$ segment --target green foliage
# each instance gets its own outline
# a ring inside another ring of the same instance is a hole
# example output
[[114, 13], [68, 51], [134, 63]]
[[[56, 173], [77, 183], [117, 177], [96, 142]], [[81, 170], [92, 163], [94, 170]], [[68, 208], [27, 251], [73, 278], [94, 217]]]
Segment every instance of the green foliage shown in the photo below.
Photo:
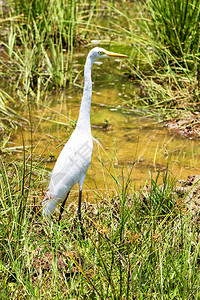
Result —
[[[27, 120], [19, 115], [15, 109], [15, 99], [14, 99], [7, 93], [2, 89], [0, 89], [0, 127], [2, 132], [8, 128], [11, 129], [16, 129], [20, 124], [20, 122], [27, 122]], [[1, 139], [3, 139], [3, 136], [1, 136]], [[2, 147], [3, 149], [3, 144]]]
[[54, 85], [56, 87], [66, 87], [68, 82], [72, 83], [73, 79], [73, 64], [74, 46], [85, 41], [89, 31], [91, 31], [90, 26], [93, 16], [97, 16], [100, 6], [99, 0], [92, 3], [86, 1], [52, 0], [54, 1], [36, 0], [30, 1], [26, 0], [20, 1], [9, 1], [9, 16], [11, 17], [4, 20], [9, 23], [8, 37], [4, 43], [8, 56], [8, 60], [3, 60], [2, 63], [4, 66], [2, 76], [16, 77], [17, 87], [23, 87], [28, 94], [31, 90], [39, 95], [41, 89]]
[[[122, 176], [122, 183], [111, 174], [116, 183], [116, 196], [111, 199], [106, 197], [94, 205], [83, 204], [84, 226], [87, 238], [83, 242], [76, 212], [77, 206], [70, 203], [65, 209], [64, 218], [58, 226], [56, 218], [52, 224], [46, 223], [40, 214], [42, 196], [41, 194], [45, 172], [40, 163], [34, 162], [24, 145], [21, 163], [13, 160], [13, 153], [7, 158], [0, 160], [0, 209], [1, 213], [0, 232], [0, 295], [2, 299], [155, 299], [200, 299], [199, 288], [200, 284], [199, 255], [200, 246], [199, 237], [199, 214], [192, 215], [186, 210], [184, 200], [174, 192], [175, 184], [170, 178], [167, 171], [163, 173], [162, 184], [158, 184], [158, 178], [151, 179], [149, 188], [138, 193], [129, 190], [129, 181]], [[10, 63], [4, 62], [5, 70], [9, 65], [9, 73], [12, 71], [19, 85], [23, 85], [25, 92], [25, 100], [27, 100], [27, 94], [34, 89], [39, 94], [41, 84], [47, 88], [50, 83], [59, 86], [66, 86], [66, 80], [72, 80], [68, 72], [72, 70], [73, 48], [78, 23], [86, 24], [83, 35], [87, 34], [91, 17], [86, 9], [82, 15], [82, 19], [77, 20], [79, 12], [76, 1], [66, 2], [52, 1], [20, 1], [12, 3], [10, 30], [7, 45]], [[191, 93], [190, 87], [195, 86], [196, 82], [190, 69], [182, 65], [179, 60], [170, 53], [169, 45], [164, 49], [160, 44], [161, 40], [154, 41], [135, 33], [136, 24], [144, 24], [145, 20], [132, 19], [125, 15], [127, 10], [124, 4], [123, 19], [127, 27], [120, 25], [119, 19], [115, 23], [119, 39], [121, 33], [125, 33], [134, 45], [128, 67], [141, 86], [143, 104], [152, 103], [157, 107], [171, 105], [173, 101], [186, 100]], [[11, 112], [6, 103], [15, 101], [2, 91], [0, 104], [4, 115], [8, 118]], [[188, 59], [189, 47], [196, 58], [195, 47], [188, 46], [185, 51]], [[100, 8], [98, 1], [88, 8]], [[67, 56], [63, 52], [63, 47], [67, 47]], [[112, 13], [117, 13], [117, 9], [111, 8]], [[106, 29], [109, 34], [115, 30]], [[153, 30], [157, 36], [156, 26]], [[147, 50], [151, 45], [152, 51]], [[17, 14], [19, 18], [14, 20]], [[188, 86], [187, 90], [182, 88]]]
[[[74, 35], [76, 31], [77, 18], [76, 11], [77, 5], [75, 0], [68, 2], [61, 0], [46, 1], [42, 0], [28, 1], [22, 1], [9, 2], [11, 20], [10, 23], [10, 28], [8, 36], [8, 43], [4, 44], [8, 51], [10, 61], [9, 70], [9, 74], [19, 74], [17, 82], [25, 88], [26, 92], [29, 92], [29, 89], [36, 90], [48, 86], [50, 82], [56, 86], [65, 87], [67, 82], [72, 80], [72, 64], [74, 41]], [[67, 55], [63, 55], [64, 48], [67, 48]], [[17, 19], [15, 18], [17, 14]]]
[[[171, 111], [174, 115], [180, 113], [179, 109], [184, 110], [191, 110], [198, 109], [200, 90], [199, 68], [200, 58], [199, 54], [200, 38], [199, 40], [200, 32], [199, 24], [200, 14], [200, 4], [199, 0], [189, 1], [185, 0], [167, 1], [160, 0], [158, 1], [148, 0], [147, 2], [138, 4], [136, 10], [138, 16], [131, 18], [129, 12], [123, 11], [124, 16], [127, 20], [127, 28], [120, 28], [122, 36], [126, 33], [126, 37], [130, 39], [133, 47], [127, 65], [130, 71], [130, 78], [136, 85], [138, 91], [134, 94], [130, 88], [130, 96], [126, 104], [132, 108], [135, 107], [146, 108], [152, 115], [157, 114], [158, 108], [163, 118], [168, 118]], [[123, 12], [114, 10], [120, 15]]]
[[42, 171], [33, 167], [31, 172], [30, 162], [24, 158], [24, 164], [6, 163], [1, 160], [1, 187], [0, 260], [0, 274], [1, 298], [8, 298], [12, 297], [38, 299], [51, 298], [62, 299], [82, 298], [95, 299], [146, 299], [150, 298], [161, 299], [198, 299], [200, 279], [199, 272], [199, 252], [200, 244], [199, 239], [198, 216], [191, 216], [189, 212], [185, 213], [185, 208], [181, 205], [180, 198], [173, 196], [174, 184], [165, 172], [163, 176], [163, 182], [160, 186], [153, 178], [150, 189], [137, 194], [128, 189], [128, 183], [124, 177], [116, 190], [116, 197], [109, 199], [105, 199], [95, 205], [83, 205], [84, 228], [86, 235], [86, 240], [82, 241], [80, 228], [76, 212], [78, 207], [72, 203], [66, 206], [63, 221], [58, 226], [56, 218], [52, 224], [46, 223], [44, 219], [39, 216], [39, 212], [41, 199], [39, 191], [41, 187]]
[[147, 0], [148, 8], [151, 15], [152, 20], [152, 24], [149, 28], [154, 37], [156, 41], [158, 41], [171, 52], [172, 55], [184, 60], [186, 58], [189, 60], [195, 56], [199, 57], [200, 37], [200, 29], [199, 25], [200, 15], [200, 0], [194, 0], [190, 1], [186, 0], [177, 0], [173, 1], [167, 0], [161, 0], [157, 1], [151, 0]]

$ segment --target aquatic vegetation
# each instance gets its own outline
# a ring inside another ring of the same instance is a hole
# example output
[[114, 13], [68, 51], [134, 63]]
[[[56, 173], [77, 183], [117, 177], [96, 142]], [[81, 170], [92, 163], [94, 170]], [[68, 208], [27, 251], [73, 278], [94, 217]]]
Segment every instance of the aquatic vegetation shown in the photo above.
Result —
[[[152, 74], [151, 80], [154, 84], [154, 86], [150, 84], [150, 89], [154, 97], [153, 101], [155, 104], [157, 98], [159, 103], [171, 108], [178, 107], [189, 109], [198, 102], [200, 90], [199, 75], [200, 58], [199, 54], [200, 40], [200, 30], [199, 26], [200, 12], [200, 0], [188, 1], [177, 0], [175, 1], [156, 1], [150, 0], [146, 2], [151, 17], [150, 22], [146, 22], [147, 34], [153, 42], [152, 46], [154, 49], [156, 56], [152, 64], [157, 71]], [[160, 80], [156, 73], [160, 75], [161, 80]], [[161, 96], [159, 90], [160, 90], [164, 97]], [[154, 92], [157, 88], [158, 93]], [[162, 67], [163, 71], [159, 71]], [[165, 97], [166, 101], [163, 101]]]
[[[136, 2], [138, 10], [134, 10], [134, 18], [127, 8], [127, 2], [122, 2], [121, 7], [117, 6], [118, 2], [106, 1], [106, 11], [98, 1], [36, 1], [9, 1], [10, 16], [5, 19], [9, 24], [8, 34], [3, 42], [4, 55], [1, 61], [1, 77], [6, 78], [8, 83], [16, 84], [17, 101], [13, 95], [1, 89], [0, 108], [4, 126], [15, 128], [22, 122], [22, 112], [18, 113], [10, 104], [22, 103], [30, 109], [30, 105], [43, 105], [41, 111], [29, 116], [28, 138], [29, 144], [25, 145], [23, 132], [18, 147], [4, 147], [7, 141], [3, 136], [0, 161], [0, 209], [1, 213], [0, 232], [0, 294], [2, 299], [18, 298], [42, 299], [51, 298], [122, 299], [199, 299], [200, 274], [199, 269], [199, 210], [191, 212], [186, 203], [190, 190], [185, 196], [180, 188], [177, 193], [175, 179], [169, 176], [170, 172], [165, 169], [156, 179], [151, 174], [149, 186], [138, 191], [131, 189], [130, 174], [116, 176], [114, 169], [110, 168], [110, 178], [116, 186], [112, 196], [94, 191], [94, 203], [83, 203], [83, 225], [87, 235], [86, 240], [82, 241], [80, 227], [77, 217], [77, 204], [72, 202], [65, 208], [63, 220], [59, 227], [56, 220], [52, 226], [46, 224], [40, 214], [42, 208], [41, 203], [44, 196], [44, 189], [50, 169], [44, 165], [46, 160], [55, 160], [53, 153], [46, 153], [49, 141], [40, 133], [39, 139], [43, 140], [44, 149], [39, 157], [34, 152], [39, 142], [33, 143], [32, 137], [35, 128], [32, 123], [33, 117], [37, 118], [39, 126], [42, 121], [52, 122], [59, 132], [62, 125], [67, 139], [71, 115], [63, 116], [63, 111], [57, 112], [55, 107], [51, 108], [53, 101], [49, 94], [45, 94], [41, 91], [54, 87], [66, 88], [68, 83], [76, 81], [80, 73], [74, 77], [72, 66], [77, 44], [87, 42], [90, 38], [101, 37], [108, 46], [115, 45], [113, 51], [126, 52], [124, 48], [128, 46], [130, 58], [126, 65], [129, 78], [129, 93], [124, 102], [128, 108], [139, 107], [150, 114], [163, 120], [163, 116], [175, 116], [178, 109], [195, 111], [199, 104], [199, 74], [198, 70], [199, 58], [195, 42], [185, 45], [179, 37], [178, 49], [171, 28], [172, 44], [168, 44], [170, 35], [164, 35], [165, 26], [160, 26], [162, 21], [156, 9], [162, 2], [152, 2], [151, 8], [143, 1]], [[58, 137], [57, 142], [50, 129], [45, 131], [57, 149], [61, 143]], [[48, 113], [44, 112], [45, 104], [58, 115], [55, 119]], [[64, 95], [59, 98], [63, 106], [68, 100]], [[188, 39], [187, 30], [185, 26], [183, 32], [176, 30]], [[96, 22], [101, 17], [106, 20], [104, 26]], [[189, 31], [191, 37], [195, 40], [195, 31]], [[132, 143], [134, 138], [127, 136], [127, 141]], [[196, 12], [189, 17], [196, 18]], [[116, 164], [119, 169], [119, 162], [116, 157]], [[178, 57], [179, 52], [185, 55]], [[186, 17], [187, 25], [190, 19]], [[133, 85], [138, 87], [133, 91]]]
[[[51, 82], [57, 86], [65, 86], [67, 81], [71, 79], [71, 65], [73, 56], [74, 36], [77, 22], [76, 15], [76, 0], [69, 4], [68, 2], [55, 0], [53, 1], [36, 1], [31, 2], [27, 1], [19, 1], [9, 2], [9, 12], [11, 17], [10, 28], [8, 34], [8, 43], [3, 43], [8, 51], [10, 63], [10, 67], [8, 71], [9, 75], [18, 73], [18, 85], [22, 85], [28, 93], [30, 89], [35, 90], [46, 87]], [[65, 57], [62, 50], [67, 47], [67, 54]], [[18, 16], [18, 18], [13, 17]]]
[[127, 66], [131, 77], [137, 85], [138, 81], [141, 91], [137, 97], [137, 100], [131, 91], [129, 104], [149, 107], [150, 102], [156, 108], [176, 108], [192, 109], [191, 103], [198, 103], [199, 93], [199, 29], [198, 25], [199, 15], [199, 0], [195, 0], [191, 3], [185, 1], [181, 4], [178, 0], [173, 3], [169, 1], [153, 1], [141, 2], [128, 6], [123, 3], [119, 4], [112, 1], [106, 1], [101, 5], [97, 0], [92, 3], [72, 1], [56, 0], [52, 1], [36, 0], [30, 3], [25, 0], [9, 2], [10, 23], [7, 41], [4, 45], [9, 58], [8, 62], [3, 61], [3, 76], [15, 77], [18, 88], [22, 85], [26, 92], [34, 91], [39, 98], [41, 89], [56, 87], [66, 87], [68, 83], [76, 82], [78, 75], [73, 74], [73, 58], [77, 43], [83, 45], [93, 38], [97, 37], [105, 43], [116, 45], [115, 51], [121, 52], [126, 46], [131, 57]]
[[13, 295], [18, 298], [25, 296], [39, 299], [54, 296], [69, 299], [73, 297], [102, 298], [116, 298], [121, 297], [126, 299], [155, 297], [161, 299], [172, 297], [178, 299], [199, 298], [199, 253], [198, 214], [192, 216], [187, 210], [181, 195], [175, 195], [174, 182], [170, 178], [167, 171], [163, 174], [163, 183], [159, 185], [154, 179], [149, 188], [138, 193], [129, 190], [129, 181], [125, 177], [121, 179], [114, 177], [117, 184], [116, 196], [109, 199], [103, 198], [95, 204], [84, 203], [83, 208], [83, 221], [86, 234], [86, 241], [82, 240], [76, 212], [76, 204], [72, 203], [65, 208], [64, 220], [59, 226], [56, 221], [52, 226], [45, 224], [40, 215], [42, 196], [40, 191], [43, 177], [41, 171], [24, 158], [24, 162], [20, 164], [12, 162], [6, 163], [1, 160], [1, 201], [0, 246], [1, 252], [0, 263], [1, 281], [0, 279], [1, 293], [2, 298], [8, 298]]
[[187, 0], [165, 1], [161, 0], [157, 1], [152, 0], [148, 0], [147, 3], [151, 18], [152, 21], [149, 26], [150, 32], [153, 36], [155, 40], [161, 43], [165, 47], [166, 47], [171, 54], [179, 59], [179, 61], [188, 65], [192, 64], [192, 60], [195, 58], [196, 61], [199, 56], [200, 38], [199, 32], [200, 33], [199, 23], [200, 15], [200, 0], [185, 1]]
[[124, 103], [131, 107], [140, 107], [148, 112], [150, 107], [151, 111], [159, 109], [162, 115], [167, 118], [171, 114], [180, 114], [180, 109], [189, 110], [198, 109], [200, 89], [199, 70], [199, 22], [200, 8], [198, 0], [195, 0], [191, 2], [179, 0], [172, 3], [171, 1], [148, 1], [140, 3], [136, 7], [135, 17], [132, 17], [128, 11], [124, 9], [123, 12], [114, 8], [115, 13], [126, 19], [126, 26], [118, 26], [119, 30], [119, 35], [124, 36], [131, 42], [131, 46], [130, 60], [126, 63], [129, 70], [129, 78], [138, 88], [139, 92], [135, 93], [130, 91], [128, 99]]
[[6, 49], [8, 60], [3, 62], [5, 66], [3, 75], [14, 76], [18, 75], [17, 82], [18, 87], [22, 85], [26, 92], [30, 89], [34, 91], [43, 88], [48, 88], [49, 85], [59, 87], [66, 87], [68, 82], [72, 83], [72, 69], [74, 49], [75, 44], [82, 43], [81, 36], [85, 36], [94, 10], [98, 10], [98, 6], [96, 2], [91, 6], [84, 2], [57, 0], [49, 1], [41, 0], [36, 0], [31, 2], [26, 0], [20, 1], [9, 1], [9, 12], [10, 18], [5, 18], [9, 24], [8, 35], [7, 39], [3, 44]]
[[[17, 129], [21, 124], [26, 123], [27, 123], [27, 120], [21, 116], [15, 108], [15, 99], [14, 99], [6, 92], [2, 89], [0, 89], [0, 132], [4, 131], [5, 132], [8, 127], [9, 130], [13, 129]], [[3, 139], [3, 136], [0, 137]]]

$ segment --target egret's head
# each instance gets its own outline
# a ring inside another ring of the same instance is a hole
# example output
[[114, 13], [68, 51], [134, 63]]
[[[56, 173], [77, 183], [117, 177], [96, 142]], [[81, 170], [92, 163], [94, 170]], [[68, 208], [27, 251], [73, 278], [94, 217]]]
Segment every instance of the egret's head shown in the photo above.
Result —
[[120, 54], [108, 51], [104, 49], [99, 47], [96, 47], [92, 49], [89, 54], [90, 57], [96, 60], [96, 59], [110, 57], [129, 57], [126, 55]]

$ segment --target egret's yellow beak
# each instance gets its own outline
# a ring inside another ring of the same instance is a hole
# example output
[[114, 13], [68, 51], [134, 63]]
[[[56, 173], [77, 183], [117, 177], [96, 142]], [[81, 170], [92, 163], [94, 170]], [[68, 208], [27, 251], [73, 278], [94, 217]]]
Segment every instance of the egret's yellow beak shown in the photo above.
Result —
[[123, 54], [114, 53], [114, 52], [105, 51], [105, 54], [112, 57], [124, 57], [128, 58], [128, 56]]

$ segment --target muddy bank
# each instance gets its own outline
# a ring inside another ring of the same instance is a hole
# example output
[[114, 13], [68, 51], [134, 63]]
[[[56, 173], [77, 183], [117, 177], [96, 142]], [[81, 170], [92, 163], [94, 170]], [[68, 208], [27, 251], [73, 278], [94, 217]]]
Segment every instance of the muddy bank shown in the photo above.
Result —
[[164, 122], [171, 132], [186, 137], [190, 139], [199, 139], [200, 137], [200, 112], [188, 112], [179, 118], [173, 119], [168, 120]]
[[188, 176], [187, 180], [183, 181], [181, 181], [179, 185], [176, 189], [176, 191], [183, 200], [187, 207], [192, 213], [193, 214], [199, 213], [200, 211], [200, 175], [190, 175], [192, 176]]

